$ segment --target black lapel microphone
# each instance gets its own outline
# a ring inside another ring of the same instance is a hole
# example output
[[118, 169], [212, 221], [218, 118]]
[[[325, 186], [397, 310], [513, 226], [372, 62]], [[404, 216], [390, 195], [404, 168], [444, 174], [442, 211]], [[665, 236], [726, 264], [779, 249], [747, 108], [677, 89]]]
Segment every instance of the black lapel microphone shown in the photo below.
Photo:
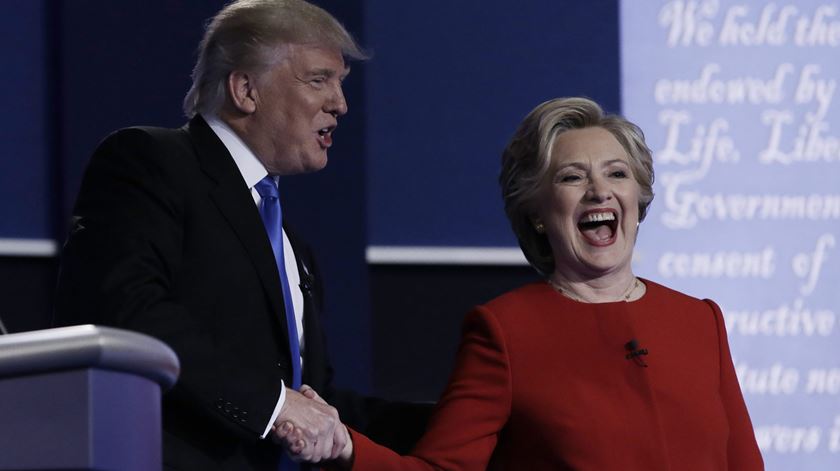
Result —
[[304, 295], [307, 296], [311, 295], [312, 293], [314, 278], [309, 272], [307, 267], [302, 263], [303, 269], [303, 273], [301, 273], [299, 287]]
[[648, 367], [644, 360], [641, 356], [648, 355], [648, 350], [640, 348], [639, 342], [634, 338], [627, 342], [624, 347], [629, 353], [625, 355], [625, 359], [629, 360], [633, 360], [638, 366], [643, 367]]

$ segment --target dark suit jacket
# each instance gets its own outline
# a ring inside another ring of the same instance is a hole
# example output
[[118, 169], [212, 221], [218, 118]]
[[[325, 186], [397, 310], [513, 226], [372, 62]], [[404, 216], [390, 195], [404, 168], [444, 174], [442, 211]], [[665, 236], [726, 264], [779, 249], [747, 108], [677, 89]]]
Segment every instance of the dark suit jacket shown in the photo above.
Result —
[[[163, 340], [178, 354], [182, 369], [177, 385], [163, 397], [164, 460], [167, 467], [189, 470], [238, 469], [275, 469], [277, 448], [268, 441], [258, 439], [268, 422], [281, 390], [281, 380], [292, 381], [282, 292], [272, 250], [254, 201], [228, 151], [203, 119], [197, 116], [181, 129], [131, 128], [118, 131], [102, 141], [87, 168], [75, 208], [73, 225], [62, 255], [55, 319], [57, 325], [92, 323], [139, 331]], [[313, 256], [306, 246], [287, 230], [297, 257], [305, 303], [304, 324], [305, 346], [303, 380], [338, 408], [345, 423], [363, 427], [371, 402], [330, 389], [331, 373], [319, 315], [322, 287]]]

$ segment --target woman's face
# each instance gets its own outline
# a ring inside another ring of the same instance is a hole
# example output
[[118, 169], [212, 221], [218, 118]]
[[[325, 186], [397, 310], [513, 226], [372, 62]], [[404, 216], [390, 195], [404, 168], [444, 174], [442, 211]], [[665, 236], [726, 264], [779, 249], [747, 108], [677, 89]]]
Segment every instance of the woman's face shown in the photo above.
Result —
[[555, 271], [569, 279], [586, 279], [629, 270], [639, 219], [638, 208], [640, 188], [633, 176], [628, 154], [608, 130], [598, 127], [564, 131], [555, 140], [551, 155], [552, 165], [547, 182], [538, 201], [537, 216], [544, 225], [555, 260]]

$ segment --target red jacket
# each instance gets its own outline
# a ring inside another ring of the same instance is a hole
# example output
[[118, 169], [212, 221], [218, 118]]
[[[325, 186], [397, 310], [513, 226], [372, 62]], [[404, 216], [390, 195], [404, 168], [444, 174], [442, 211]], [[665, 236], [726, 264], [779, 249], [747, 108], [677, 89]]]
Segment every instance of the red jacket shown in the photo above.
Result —
[[[532, 284], [506, 294], [474, 310], [467, 317], [454, 371], [425, 435], [409, 457], [401, 457], [354, 432], [354, 470], [578, 470], [763, 470], [763, 465], [732, 363], [722, 316], [715, 302], [693, 298], [644, 279], [648, 292], [638, 301], [595, 304], [578, 303], [561, 295], [544, 283]], [[647, 368], [627, 357], [626, 343], [633, 339], [649, 353], [642, 358]]]

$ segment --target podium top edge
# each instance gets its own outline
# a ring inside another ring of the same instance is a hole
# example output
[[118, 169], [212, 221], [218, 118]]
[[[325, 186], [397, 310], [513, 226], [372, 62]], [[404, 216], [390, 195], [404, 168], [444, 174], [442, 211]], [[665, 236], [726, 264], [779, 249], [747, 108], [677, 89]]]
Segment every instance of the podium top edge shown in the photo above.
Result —
[[159, 383], [164, 390], [170, 388], [177, 379], [180, 368], [178, 358], [169, 346], [159, 340], [143, 334], [125, 330], [88, 324], [11, 334], [0, 336], [0, 379], [20, 375], [36, 374], [49, 371], [92, 368], [120, 371], [146, 377]]

